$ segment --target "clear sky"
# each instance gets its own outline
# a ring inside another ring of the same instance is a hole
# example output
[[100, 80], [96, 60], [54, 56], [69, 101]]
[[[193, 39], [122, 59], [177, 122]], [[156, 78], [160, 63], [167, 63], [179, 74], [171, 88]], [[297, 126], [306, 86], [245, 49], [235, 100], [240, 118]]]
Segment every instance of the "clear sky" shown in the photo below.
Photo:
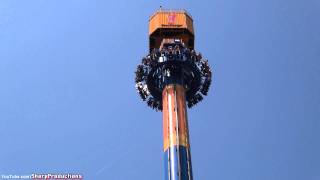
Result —
[[248, 0], [174, 1], [147, 1], [43, 0], [16, 1], [12, 0], [0, 0], [0, 174], [14, 174], [78, 172], [84, 175], [85, 179], [96, 180], [163, 180], [162, 123], [162, 115], [149, 108], [140, 99], [134, 88], [134, 71], [141, 58], [148, 53], [148, 17], [161, 5], [167, 8], [183, 8], [189, 11], [194, 19], [196, 38], [195, 46], [209, 61], [214, 71], [213, 85], [204, 101], [189, 111], [189, 117], [194, 180], [320, 180], [320, 0], [274, 0], [256, 1]]

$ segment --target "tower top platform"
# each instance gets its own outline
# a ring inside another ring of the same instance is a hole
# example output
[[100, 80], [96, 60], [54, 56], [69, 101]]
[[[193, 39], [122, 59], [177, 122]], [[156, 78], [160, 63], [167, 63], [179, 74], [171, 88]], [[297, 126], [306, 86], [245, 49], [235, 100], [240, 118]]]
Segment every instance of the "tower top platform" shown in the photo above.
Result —
[[159, 48], [163, 39], [166, 38], [170, 38], [181, 39], [184, 44], [190, 49], [194, 49], [194, 33], [193, 20], [191, 16], [187, 11], [183, 10], [165, 10], [161, 8], [151, 16], [149, 20], [149, 44], [150, 52], [154, 48]]
[[193, 20], [190, 14], [185, 10], [166, 10], [160, 9], [157, 11], [150, 17], [149, 22], [149, 35], [151, 35], [157, 31], [157, 30], [166, 28], [173, 29], [184, 29], [186, 30], [194, 36]]

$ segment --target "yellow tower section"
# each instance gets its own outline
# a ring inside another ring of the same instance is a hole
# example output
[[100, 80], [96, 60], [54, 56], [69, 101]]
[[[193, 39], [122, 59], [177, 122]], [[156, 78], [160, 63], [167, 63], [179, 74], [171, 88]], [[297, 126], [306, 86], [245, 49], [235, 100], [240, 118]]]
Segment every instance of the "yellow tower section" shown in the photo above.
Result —
[[149, 22], [149, 43], [150, 53], [153, 48], [159, 48], [163, 39], [180, 39], [184, 43], [186, 47], [190, 49], [194, 49], [194, 35], [193, 20], [191, 16], [184, 10], [164, 10], [160, 9], [154, 14], [150, 17]]

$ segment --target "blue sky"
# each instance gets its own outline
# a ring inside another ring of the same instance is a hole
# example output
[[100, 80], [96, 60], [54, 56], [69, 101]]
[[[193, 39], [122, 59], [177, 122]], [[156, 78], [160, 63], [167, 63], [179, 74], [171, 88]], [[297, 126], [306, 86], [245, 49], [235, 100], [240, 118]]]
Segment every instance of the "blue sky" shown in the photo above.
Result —
[[320, 27], [320, 2], [315, 0], [304, 1], [294, 0], [243, 1], [231, 0], [195, 1], [140, 1], [46, 0], [33, 0], [25, 1], [1, 0], [0, 6], [0, 174], [14, 174], [79, 172], [88, 180], [126, 180], [130, 179], [149, 180], [163, 180], [162, 143], [162, 115], [150, 109], [140, 99], [134, 88], [134, 69], [148, 50], [148, 17], [161, 5], [167, 8], [183, 8], [189, 11], [194, 19], [196, 38], [195, 46], [209, 61], [214, 71], [213, 85], [204, 101], [189, 111], [189, 117], [194, 179], [253, 180], [320, 180]]

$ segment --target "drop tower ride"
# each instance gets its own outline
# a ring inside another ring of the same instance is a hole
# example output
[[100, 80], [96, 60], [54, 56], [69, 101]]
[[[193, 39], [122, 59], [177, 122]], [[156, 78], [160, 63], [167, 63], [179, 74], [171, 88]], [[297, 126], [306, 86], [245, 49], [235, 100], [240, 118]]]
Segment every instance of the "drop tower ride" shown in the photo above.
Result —
[[142, 62], [137, 67], [135, 81], [137, 90], [142, 100], [147, 102], [147, 105], [156, 110], [163, 112], [163, 141], [165, 180], [193, 180], [190, 148], [190, 144], [187, 113], [187, 107], [191, 108], [203, 99], [207, 94], [211, 83], [212, 73], [207, 60], [202, 57], [202, 55], [194, 50], [194, 37], [193, 18], [184, 10], [166, 10], [160, 9], [151, 16], [149, 20], [149, 54], [142, 58]]

